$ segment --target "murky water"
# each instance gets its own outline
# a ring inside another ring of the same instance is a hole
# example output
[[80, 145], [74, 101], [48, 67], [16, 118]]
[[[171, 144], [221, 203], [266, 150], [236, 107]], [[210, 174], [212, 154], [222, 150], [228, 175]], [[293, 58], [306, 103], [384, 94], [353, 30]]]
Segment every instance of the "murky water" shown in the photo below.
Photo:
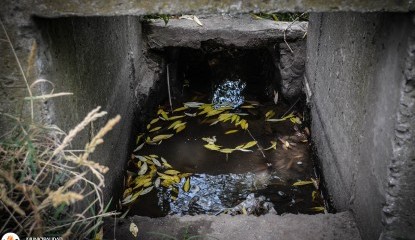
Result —
[[[139, 196], [136, 200], [123, 206], [130, 209], [130, 214], [158, 217], [170, 214], [222, 214], [245, 200], [249, 194], [254, 193], [256, 197], [263, 196], [268, 201], [274, 204], [274, 208], [278, 214], [289, 213], [306, 213], [311, 214], [320, 212], [324, 210], [324, 204], [315, 175], [311, 153], [308, 127], [303, 123], [299, 124], [303, 118], [303, 109], [297, 106], [292, 107], [281, 102], [276, 105], [272, 102], [262, 103], [253, 102], [248, 100], [257, 100], [252, 98], [245, 101], [239, 109], [229, 109], [209, 117], [200, 113], [203, 109], [189, 108], [171, 113], [167, 117], [175, 120], [164, 119], [162, 114], [154, 115], [156, 122], [150, 125], [148, 130], [143, 139], [147, 137], [147, 142], [134, 155], [144, 156], [157, 155], [158, 159], [164, 158], [172, 168], [182, 173], [193, 173], [190, 177], [182, 177], [175, 183], [166, 187], [159, 184], [161, 173], [169, 169], [162, 166], [153, 166], [154, 170], [146, 187], [153, 186], [150, 192]], [[249, 125], [246, 129], [242, 129], [240, 125], [235, 127], [235, 122], [227, 121], [217, 121], [221, 114], [229, 114], [238, 115], [240, 119], [244, 119]], [[140, 170], [136, 163], [138, 157], [133, 157], [129, 164], [129, 170], [134, 174], [130, 179], [130, 187], [135, 185], [132, 182]], [[206, 148], [207, 143], [203, 138], [215, 139], [214, 146], [220, 146], [223, 152]], [[244, 151], [235, 150], [236, 147], [257, 140], [257, 144]], [[278, 119], [289, 115], [291, 112], [294, 119], [275, 122], [266, 121], [267, 118]], [[173, 123], [179, 120], [186, 126], [178, 132], [172, 127]], [[150, 141], [155, 138], [167, 134], [174, 134], [167, 139], [155, 143]], [[189, 178], [190, 188], [183, 186]], [[164, 107], [164, 111], [168, 112], [169, 107]], [[271, 109], [275, 115], [269, 116]], [[231, 153], [224, 153], [230, 149], [233, 149]], [[148, 164], [153, 164], [147, 159]], [[146, 174], [152, 171], [148, 170]]]

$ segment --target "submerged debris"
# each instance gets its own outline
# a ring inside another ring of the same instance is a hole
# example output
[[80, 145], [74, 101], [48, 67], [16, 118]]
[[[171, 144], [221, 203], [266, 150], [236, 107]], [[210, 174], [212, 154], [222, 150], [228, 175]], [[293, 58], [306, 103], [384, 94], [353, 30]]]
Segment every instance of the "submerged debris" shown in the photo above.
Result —
[[232, 81], [233, 80], [227, 80], [225, 81], [217, 87], [213, 95], [212, 103], [215, 109], [217, 108], [224, 107], [229, 107], [236, 108], [243, 104], [244, 102], [244, 97], [241, 92], [245, 89], [246, 85], [246, 83], [241, 81], [240, 79]]
[[240, 214], [247, 215], [255, 215], [257, 216], [269, 213], [277, 214], [276, 210], [274, 208], [274, 204], [266, 200], [267, 199], [263, 196], [255, 197], [255, 193], [252, 193], [247, 196], [246, 200], [242, 202], [236, 206], [232, 208], [228, 209], [225, 210], [225, 213], [229, 213], [231, 215], [236, 215]]

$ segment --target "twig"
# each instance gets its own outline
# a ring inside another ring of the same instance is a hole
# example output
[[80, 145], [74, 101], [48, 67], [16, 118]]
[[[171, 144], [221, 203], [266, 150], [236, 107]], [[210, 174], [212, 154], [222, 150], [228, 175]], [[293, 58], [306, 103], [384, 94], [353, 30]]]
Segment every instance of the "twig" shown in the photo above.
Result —
[[300, 15], [285, 28], [283, 33], [284, 35], [284, 41], [287, 46], [291, 52], [291, 53], [295, 53], [294, 52], [288, 43], [286, 39], [286, 31], [296, 22], [305, 14], [307, 13], [305, 12]]
[[171, 110], [172, 113], [173, 111], [172, 105], [171, 94], [170, 85], [169, 70], [169, 64], [167, 64], [167, 84], [168, 90], [169, 102]]
[[293, 105], [279, 118], [281, 118], [285, 117], [285, 116], [297, 103], [300, 99], [300, 96]]
[[258, 142], [253, 136], [249, 130], [248, 128], [247, 131], [253, 140], [256, 141], [256, 144], [258, 148], [262, 154], [265, 159], [266, 157], [262, 149], [259, 145]]
[[[22, 75], [26, 85], [28, 91], [31, 98], [33, 97], [31, 90], [29, 86], [28, 81], [22, 67], [20, 62], [15, 51], [15, 49], [11, 41], [4, 25], [2, 20], [0, 20], [0, 25], [1, 25], [4, 32], [7, 40], [11, 48], [13, 54], [18, 65], [20, 71]], [[33, 100], [29, 100], [31, 101], [31, 118], [33, 121], [34, 117], [34, 107]]]

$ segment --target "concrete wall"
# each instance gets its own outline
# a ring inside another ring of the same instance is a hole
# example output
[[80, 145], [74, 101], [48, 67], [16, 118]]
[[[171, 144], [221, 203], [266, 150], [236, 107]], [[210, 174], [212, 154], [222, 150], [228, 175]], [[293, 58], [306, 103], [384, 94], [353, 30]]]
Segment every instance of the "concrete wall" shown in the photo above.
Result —
[[[363, 239], [378, 239], [382, 231], [382, 209], [386, 202], [386, 192], [390, 193], [391, 185], [390, 180], [397, 184], [388, 171], [389, 164], [409, 167], [393, 168], [392, 174], [406, 176], [406, 180], [414, 181], [415, 176], [413, 166], [414, 153], [413, 136], [414, 127], [413, 88], [403, 86], [404, 82], [414, 76], [413, 67], [413, 59], [408, 58], [408, 54], [413, 54], [413, 46], [408, 45], [409, 34], [415, 30], [410, 14], [366, 13], [312, 13], [310, 17], [307, 51], [306, 80], [308, 84], [311, 104], [313, 137], [318, 151], [327, 185], [336, 205], [339, 210], [351, 209], [354, 213]], [[405, 185], [401, 189], [393, 192], [394, 198], [388, 198], [388, 206], [400, 205], [394, 207], [393, 218], [400, 218], [400, 213], [404, 219], [395, 221], [400, 223], [400, 231], [384, 233], [410, 240], [415, 235], [413, 209], [404, 203], [410, 202], [414, 192]], [[403, 111], [406, 118], [405, 131], [412, 133], [401, 137], [397, 125], [401, 121], [397, 115]], [[395, 151], [396, 138], [405, 140], [399, 142], [400, 152]], [[410, 105], [406, 102], [408, 93], [412, 97]], [[404, 76], [406, 70], [411, 77]], [[399, 106], [406, 108], [399, 111]], [[407, 213], [399, 212], [406, 209]], [[392, 216], [386, 216], [387, 221]]]
[[67, 131], [72, 128], [84, 118], [89, 111], [98, 106], [109, 113], [106, 117], [90, 126], [77, 138], [79, 146], [72, 146], [83, 148], [85, 143], [104, 125], [107, 120], [118, 114], [122, 115], [122, 121], [105, 138], [106, 143], [96, 149], [97, 151], [92, 158], [109, 167], [109, 171], [106, 176], [106, 186], [104, 194], [106, 202], [121, 190], [125, 164], [131, 151], [130, 147], [131, 133], [137, 126], [133, 123], [140, 118], [137, 114], [142, 106], [146, 106], [144, 96], [148, 96], [156, 81], [157, 69], [149, 69], [150, 65], [142, 53], [141, 36], [141, 27], [137, 17], [119, 17], [61, 18], [53, 19], [38, 18], [34, 20], [41, 33], [40, 40], [40, 49], [39, 59], [42, 63], [40, 70], [40, 75], [45, 77], [56, 85], [55, 92], [63, 91], [75, 93], [73, 96], [58, 98], [45, 104], [43, 108], [52, 123], [58, 123], [61, 128]]

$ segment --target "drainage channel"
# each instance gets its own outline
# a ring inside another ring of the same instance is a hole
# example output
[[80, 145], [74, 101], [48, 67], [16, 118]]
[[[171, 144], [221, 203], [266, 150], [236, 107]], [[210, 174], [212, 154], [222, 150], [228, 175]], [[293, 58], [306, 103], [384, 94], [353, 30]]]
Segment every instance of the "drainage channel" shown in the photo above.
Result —
[[227, 214], [232, 215], [251, 215], [295, 213], [313, 214], [328, 212], [315, 169], [315, 161], [311, 148], [308, 112], [304, 97], [300, 95], [295, 100], [288, 100], [279, 95], [274, 86], [278, 85], [278, 77], [269, 74], [271, 65], [258, 63], [262, 59], [271, 59], [264, 51], [227, 48], [211, 54], [212, 51], [198, 51], [186, 49], [172, 50], [169, 55], [176, 55], [175, 62], [169, 64], [168, 76], [170, 95], [158, 108], [153, 110], [152, 118], [145, 124], [145, 130], [136, 134], [136, 144], [129, 160], [122, 203], [124, 209], [130, 215], [161, 217], [169, 215]]

